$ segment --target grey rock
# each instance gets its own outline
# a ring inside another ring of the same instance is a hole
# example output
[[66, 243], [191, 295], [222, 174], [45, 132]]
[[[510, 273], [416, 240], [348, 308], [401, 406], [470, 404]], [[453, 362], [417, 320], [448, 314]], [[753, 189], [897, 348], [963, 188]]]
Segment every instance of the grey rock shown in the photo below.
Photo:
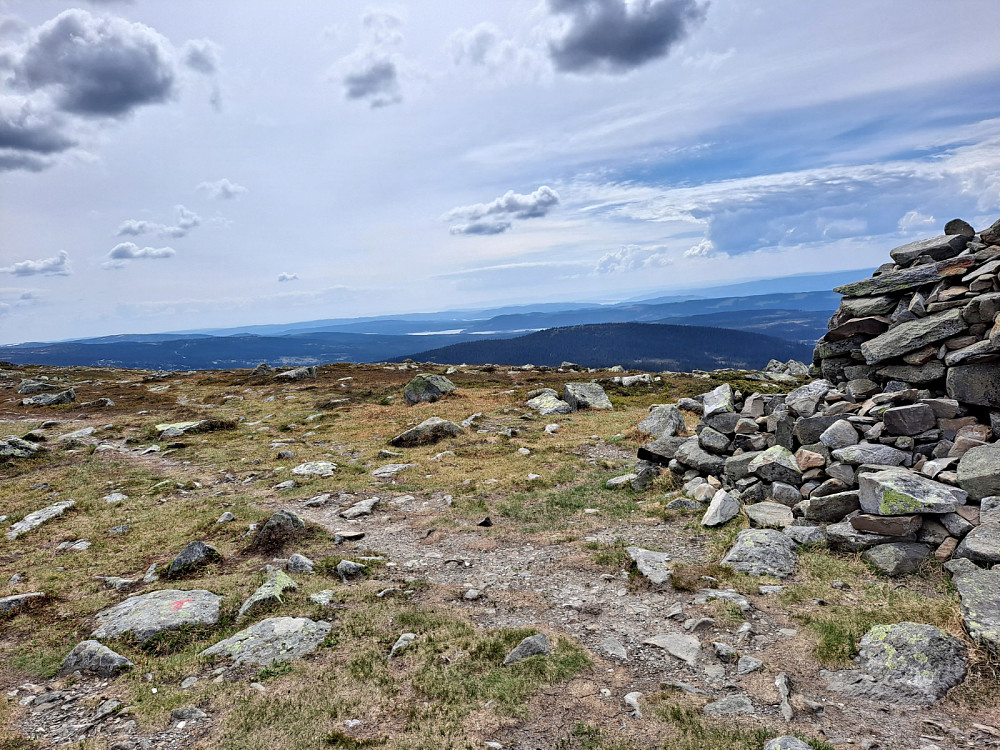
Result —
[[749, 451], [742, 454], [726, 457], [724, 461], [724, 475], [730, 482], [734, 483], [751, 475], [749, 467], [750, 463], [762, 452], [758, 451]]
[[769, 529], [750, 529], [741, 531], [736, 541], [720, 564], [754, 575], [770, 575], [781, 578], [788, 577], [794, 570], [797, 559], [794, 551], [795, 543], [787, 536], [777, 531]]
[[668, 632], [654, 635], [644, 641], [645, 644], [659, 647], [669, 654], [693, 667], [697, 663], [701, 644], [697, 637], [685, 634]]
[[1000, 522], [982, 523], [967, 534], [955, 550], [954, 557], [959, 558], [966, 558], [975, 562], [985, 564], [995, 564], [1000, 563]]
[[921, 527], [924, 519], [919, 515], [884, 516], [868, 514], [856, 514], [849, 519], [850, 523], [856, 530], [869, 533], [898, 537], [908, 537], [917, 533]]
[[866, 560], [882, 573], [891, 576], [908, 575], [916, 572], [922, 563], [932, 551], [930, 546], [914, 542], [893, 542], [873, 547], [865, 551], [862, 556]]
[[985, 523], [1000, 522], [1000, 496], [989, 496], [983, 498], [980, 503], [980, 522]]
[[418, 465], [414, 463], [394, 463], [381, 466], [372, 471], [371, 476], [379, 479], [390, 480], [400, 473]]
[[308, 597], [309, 601], [322, 607], [329, 607], [333, 605], [337, 602], [337, 596], [335, 591], [327, 589], [328, 590], [322, 590], [313, 594]]
[[827, 540], [831, 547], [842, 551], [859, 552], [877, 545], [898, 541], [913, 541], [913, 537], [902, 540], [896, 537], [866, 532], [855, 529], [849, 521], [845, 521], [835, 524], [831, 524], [826, 527]]
[[852, 424], [846, 420], [841, 419], [835, 422], [831, 425], [820, 435], [819, 439], [822, 444], [833, 450], [855, 445], [859, 442], [858, 433]]
[[89, 672], [97, 676], [107, 678], [113, 677], [119, 673], [134, 666], [131, 661], [95, 640], [86, 640], [76, 645], [67, 656], [61, 666], [58, 675], [63, 676], [71, 674], [76, 671]]
[[463, 429], [453, 422], [436, 417], [431, 417], [414, 427], [405, 431], [391, 440], [391, 444], [398, 447], [413, 447], [426, 444], [432, 444], [444, 439], [462, 434]]
[[235, 515], [229, 511], [225, 511], [216, 521], [217, 524], [234, 522], [236, 519]]
[[743, 656], [738, 660], [737, 667], [737, 674], [742, 675], [749, 674], [762, 669], [764, 665], [762, 661], [753, 657], [747, 656]]
[[176, 578], [191, 574], [198, 569], [210, 563], [220, 561], [222, 557], [218, 550], [211, 546], [200, 541], [192, 541], [172, 560], [164, 575], [167, 578]]
[[289, 558], [286, 564], [286, 569], [291, 573], [311, 575], [315, 573], [313, 561], [304, 555], [297, 553], [293, 553]]
[[251, 546], [256, 549], [267, 550], [278, 549], [291, 540], [301, 537], [305, 530], [305, 523], [300, 517], [288, 510], [279, 510], [273, 514], [263, 525], [255, 536]]
[[417, 374], [404, 389], [404, 398], [408, 403], [413, 404], [424, 402], [434, 402], [456, 389], [455, 384], [446, 377], [435, 374]]
[[716, 716], [732, 716], [742, 714], [754, 715], [755, 713], [751, 700], [747, 695], [731, 695], [707, 704], [702, 709], [704, 713]]
[[40, 450], [38, 446], [31, 442], [22, 439], [16, 436], [8, 436], [0, 440], [0, 459], [8, 458], [19, 459], [31, 458], [37, 455]]
[[675, 459], [681, 463], [696, 469], [703, 474], [717, 476], [721, 475], [724, 470], [724, 461], [720, 456], [709, 453], [701, 448], [696, 437], [692, 437], [685, 440], [678, 448], [675, 453]]
[[371, 514], [376, 506], [380, 503], [380, 498], [376, 497], [372, 497], [355, 503], [340, 513], [341, 517], [351, 521]]
[[698, 441], [700, 446], [704, 449], [714, 453], [721, 454], [726, 452], [730, 445], [730, 441], [727, 436], [705, 425], [698, 435]]
[[27, 406], [40, 407], [69, 404], [76, 401], [76, 394], [74, 388], [70, 388], [56, 393], [41, 393], [22, 400], [20, 405]]
[[831, 426], [839, 421], [843, 418], [837, 415], [817, 414], [807, 418], [801, 418], [796, 421], [794, 425], [793, 433], [801, 445], [811, 445], [819, 442], [823, 433]]
[[575, 410], [587, 409], [602, 410], [611, 410], [613, 407], [603, 388], [598, 383], [567, 383], [563, 385], [562, 398], [567, 403]]
[[975, 263], [971, 258], [963, 259], [959, 258], [911, 268], [883, 273], [875, 277], [837, 287], [833, 291], [848, 296], [874, 296], [904, 291], [939, 281], [943, 277], [962, 274]]
[[632, 481], [638, 476], [635, 474], [625, 474], [608, 480], [605, 485], [607, 489], [618, 489], [631, 486]]
[[763, 750], [811, 750], [811, 746], [794, 737], [786, 735], [769, 740], [764, 746]]
[[702, 526], [716, 526], [724, 524], [739, 514], [740, 510], [740, 505], [738, 501], [724, 489], [719, 489], [713, 496], [708, 508], [701, 521]]
[[798, 544], [823, 544], [826, 540], [826, 532], [823, 527], [815, 526], [803, 526], [793, 525], [785, 528], [782, 532]]
[[765, 481], [772, 482], [776, 481], [794, 485], [802, 484], [802, 473], [791, 451], [777, 444], [769, 448], [752, 460], [748, 467], [749, 471]]
[[205, 590], [184, 590], [166, 589], [131, 597], [96, 614], [98, 626], [92, 633], [92, 638], [104, 640], [130, 634], [140, 641], [146, 641], [162, 632], [189, 626], [211, 626], [218, 622], [220, 605], [222, 597]]
[[932, 409], [927, 404], [914, 404], [889, 408], [882, 415], [887, 432], [892, 435], [916, 435], [932, 429], [936, 426], [936, 417]]
[[603, 652], [609, 656], [620, 661], [628, 661], [628, 656], [625, 646], [617, 638], [610, 636], [605, 636], [600, 642], [600, 647]]
[[510, 666], [528, 658], [541, 655], [543, 656], [551, 653], [551, 648], [546, 635], [542, 632], [525, 638], [507, 655], [502, 664], [503, 667]]
[[637, 452], [637, 456], [640, 460], [644, 460], [665, 466], [674, 458], [679, 447], [686, 442], [689, 438], [674, 436], [662, 436], [655, 441], [639, 448]]
[[769, 498], [773, 501], [792, 508], [802, 500], [802, 495], [799, 489], [793, 485], [782, 482], [773, 482], [770, 486]]
[[891, 250], [890, 255], [895, 262], [901, 266], [909, 266], [921, 256], [927, 256], [936, 261], [944, 260], [955, 256], [965, 249], [971, 235], [967, 235], [955, 233], [909, 243]]
[[317, 368], [314, 366], [305, 366], [281, 372], [273, 376], [278, 379], [283, 379], [293, 381], [317, 377]]
[[282, 571], [278, 570], [273, 572], [269, 577], [243, 604], [240, 608], [237, 615], [237, 622], [263, 609], [282, 603], [282, 595], [287, 591], [298, 589], [298, 584]]
[[559, 398], [556, 392], [550, 389], [545, 389], [548, 391], [526, 401], [527, 406], [545, 416], [559, 414], [568, 414], [573, 411], [573, 407]]
[[227, 658], [235, 665], [246, 664], [265, 666], [299, 659], [318, 648], [332, 628], [330, 622], [292, 617], [275, 617], [258, 622], [201, 652], [201, 656], [219, 656]]
[[692, 412], [699, 415], [703, 414], [704, 410], [703, 404], [694, 399], [685, 397], [678, 400], [677, 405], [679, 409]]
[[872, 473], [863, 474], [860, 478], [859, 502], [866, 513], [881, 515], [908, 515], [916, 513], [933, 513], [937, 514], [954, 512], [957, 503], [955, 489], [905, 469], [894, 468]]
[[400, 635], [391, 648], [387, 657], [387, 661], [397, 656], [403, 651], [411, 645], [417, 636], [415, 633], [404, 633]]
[[46, 594], [43, 592], [31, 592], [29, 593], [15, 594], [0, 598], [0, 618], [11, 617], [21, 612], [27, 611], [32, 607], [46, 599]]
[[753, 524], [758, 527], [783, 528], [792, 524], [794, 518], [791, 508], [783, 504], [772, 502], [762, 502], [746, 506], [744, 510]]
[[685, 428], [684, 418], [677, 406], [669, 404], [657, 406], [650, 411], [649, 415], [638, 424], [638, 430], [655, 438], [666, 436], [674, 436]]
[[666, 554], [632, 546], [626, 548], [626, 552], [635, 563], [638, 571], [652, 583], [658, 585], [664, 584], [670, 581], [671, 572], [669, 567], [670, 557]]
[[870, 443], [860, 443], [856, 445], [834, 450], [832, 454], [837, 461], [854, 466], [866, 464], [889, 466], [901, 466], [909, 460], [909, 454], [894, 447]]
[[972, 639], [987, 648], [995, 655], [1000, 655], [1000, 600], [996, 593], [1000, 588], [1000, 569], [984, 570], [967, 559], [954, 559], [943, 565], [951, 574], [960, 598], [961, 610], [965, 627]]
[[809, 417], [815, 414], [818, 404], [832, 388], [832, 384], [825, 380], [817, 380], [806, 384], [790, 392], [785, 399], [785, 404], [790, 408], [800, 417]]
[[326, 461], [317, 461], [313, 462], [308, 462], [298, 465], [291, 470], [291, 473], [300, 476], [314, 476], [327, 477], [332, 476], [337, 470], [336, 464]]
[[962, 365], [948, 368], [946, 383], [946, 388], [948, 396], [962, 403], [988, 407], [994, 409], [1000, 408], [1000, 363], [990, 363]]
[[13, 540], [52, 519], [60, 516], [76, 504], [73, 499], [56, 503], [28, 514], [20, 521], [12, 525], [6, 535], [8, 540]]
[[703, 413], [703, 417], [707, 419], [717, 414], [735, 412], [734, 397], [734, 393], [732, 388], [728, 383], [722, 385], [703, 395], [702, 399]]
[[959, 484], [969, 495], [973, 500], [979, 500], [985, 497], [1000, 495], [1000, 443], [993, 443], [970, 448], [959, 462], [957, 470]]
[[171, 710], [171, 718], [176, 721], [194, 721], [206, 718], [209, 715], [195, 706], [183, 706]]
[[944, 231], [944, 235], [959, 235], [965, 238], [970, 239], [975, 236], [975, 230], [970, 224], [963, 220], [955, 218], [949, 221], [945, 224]]
[[967, 327], [960, 310], [951, 309], [922, 318], [902, 323], [877, 337], [861, 344], [860, 350], [867, 364], [872, 365], [903, 355], [963, 332]]
[[890, 703], [927, 705], [942, 699], [949, 689], [961, 683], [967, 671], [964, 645], [957, 638], [934, 626], [909, 622], [903, 622], [893, 625], [877, 625], [867, 632], [859, 644], [859, 653], [856, 661], [858, 670], [826, 674], [832, 689], [850, 696], [863, 697]]
[[813, 521], [828, 522], [838, 521], [850, 513], [860, 508], [858, 493], [853, 491], [849, 491], [822, 496], [814, 496], [802, 501], [796, 507], [805, 519]]

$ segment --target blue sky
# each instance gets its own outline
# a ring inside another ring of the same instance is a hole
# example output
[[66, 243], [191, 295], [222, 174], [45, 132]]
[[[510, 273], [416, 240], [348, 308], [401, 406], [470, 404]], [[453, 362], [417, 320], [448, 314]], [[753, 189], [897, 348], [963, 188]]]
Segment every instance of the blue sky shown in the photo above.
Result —
[[0, 341], [7, 342], [563, 300], [619, 300], [640, 294], [765, 277], [878, 266], [895, 244], [939, 233], [946, 220], [959, 216], [981, 228], [1000, 218], [1000, 46], [984, 42], [984, 30], [1000, 27], [1000, 2], [858, 1], [549, 0], [375, 4], [300, 2], [116, 0], [0, 0]]

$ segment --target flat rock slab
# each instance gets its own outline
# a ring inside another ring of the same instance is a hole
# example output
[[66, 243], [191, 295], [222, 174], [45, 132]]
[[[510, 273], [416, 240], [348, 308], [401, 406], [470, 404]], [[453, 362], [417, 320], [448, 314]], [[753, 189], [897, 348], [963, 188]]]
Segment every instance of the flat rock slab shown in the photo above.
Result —
[[425, 444], [432, 444], [448, 437], [460, 435], [463, 431], [462, 427], [455, 423], [438, 417], [430, 417], [425, 421], [393, 438], [389, 443], [398, 447], [412, 447]]
[[986, 570], [965, 559], [954, 559], [943, 566], [951, 573], [953, 582], [960, 596], [961, 610], [965, 627], [970, 636], [990, 650], [996, 655], [1000, 656], [1000, 598], [997, 594], [1000, 589], [1000, 570]]
[[955, 552], [955, 557], [968, 559], [983, 564], [995, 564], [1000, 563], [1000, 522], [995, 522], [984, 523], [970, 531], [961, 542]]
[[971, 448], [960, 460], [957, 468], [959, 484], [974, 500], [980, 500], [985, 497], [1000, 495], [1000, 443], [992, 443]]
[[892, 542], [875, 546], [865, 551], [862, 556], [867, 561], [873, 565], [881, 572], [890, 576], [905, 575], [915, 573], [919, 568], [921, 564], [931, 553], [930, 545], [914, 542]]
[[643, 642], [646, 644], [655, 646], [662, 649], [672, 656], [692, 666], [696, 664], [700, 651], [701, 644], [697, 637], [679, 633], [662, 633], [650, 637]]
[[959, 309], [951, 309], [922, 318], [902, 323], [877, 337], [861, 344], [860, 350], [865, 359], [866, 364], [871, 365], [904, 355], [910, 352], [941, 341], [966, 330], [967, 326]]
[[20, 521], [12, 525], [6, 536], [8, 540], [14, 540], [44, 523], [63, 514], [68, 509], [72, 507], [76, 504], [74, 500], [68, 500], [53, 504], [37, 511], [28, 514]]
[[849, 520], [833, 524], [826, 527], [826, 535], [829, 545], [836, 549], [844, 551], [859, 552], [881, 544], [900, 541], [915, 541], [915, 534], [907, 537], [898, 537], [862, 531], [855, 528]]
[[370, 515], [374, 509], [380, 502], [380, 498], [375, 497], [357, 502], [340, 513], [341, 517], [351, 520]]
[[45, 600], [46, 596], [45, 592], [32, 592], [30, 593], [16, 594], [7, 596], [0, 598], [0, 618], [5, 617], [12, 617], [20, 612], [28, 610], [33, 606]]
[[964, 680], [967, 670], [964, 644], [957, 638], [934, 626], [909, 622], [892, 625], [875, 625], [861, 640], [856, 661], [859, 669], [833, 673], [821, 673], [828, 679], [831, 689], [852, 696], [899, 704], [931, 704], [944, 697], [947, 691]]
[[770, 740], [765, 744], [763, 750], [812, 750], [811, 746], [800, 740], [792, 736], [782, 736]]
[[507, 667], [531, 657], [539, 655], [547, 655], [552, 651], [546, 635], [542, 633], [524, 638], [504, 659], [502, 666]]
[[741, 531], [733, 546], [722, 560], [721, 564], [752, 575], [770, 575], [781, 578], [787, 577], [793, 572], [796, 564], [795, 543], [792, 539], [778, 531], [770, 529], [750, 529]]
[[300, 476], [314, 476], [327, 477], [331, 476], [337, 471], [337, 467], [335, 463], [324, 461], [317, 461], [313, 462], [307, 462], [294, 467], [290, 473]]
[[833, 458], [838, 461], [853, 466], [868, 464], [890, 466], [901, 466], [908, 460], [908, 453], [892, 447], [879, 444], [859, 443], [859, 444], [838, 449], [832, 452]]
[[299, 585], [282, 571], [275, 571], [242, 605], [237, 616], [238, 621], [250, 616], [260, 609], [281, 603], [284, 592], [297, 589]]
[[69, 675], [76, 671], [89, 672], [101, 677], [112, 677], [125, 670], [135, 666], [131, 661], [95, 640], [86, 640], [76, 645], [67, 656], [58, 672], [59, 676]]
[[758, 527], [784, 528], [791, 525], [794, 520], [792, 509], [785, 505], [778, 503], [765, 501], [747, 506], [744, 510], [754, 525]]
[[109, 608], [97, 613], [98, 628], [93, 631], [92, 637], [96, 639], [108, 639], [130, 634], [140, 641], [146, 641], [162, 632], [177, 629], [186, 626], [211, 626], [218, 622], [222, 597], [206, 590], [184, 590], [166, 589], [131, 597]]
[[403, 464], [387, 464], [379, 467], [371, 472], [371, 476], [380, 479], [392, 479], [398, 474], [410, 468], [417, 466], [415, 463], [405, 463]]
[[635, 563], [639, 572], [654, 584], [664, 584], [670, 581], [671, 572], [669, 566], [670, 558], [667, 554], [631, 546], [626, 548], [627, 553]]
[[264, 666], [299, 659], [318, 648], [332, 628], [330, 622], [292, 617], [276, 617], [261, 621], [212, 646], [202, 652], [201, 656], [223, 656], [231, 660], [234, 665], [249, 664]]
[[[859, 500], [861, 507], [866, 513], [885, 516], [900, 515], [910, 515], [918, 513], [944, 514], [954, 512], [957, 505], [956, 489], [904, 469], [894, 468], [862, 475], [859, 480], [860, 487]], [[963, 502], [965, 493], [959, 490], [962, 494]]]
[[750, 698], [745, 695], [731, 695], [705, 705], [702, 710], [707, 714], [717, 716], [731, 716], [741, 714], [753, 715], [755, 712]]

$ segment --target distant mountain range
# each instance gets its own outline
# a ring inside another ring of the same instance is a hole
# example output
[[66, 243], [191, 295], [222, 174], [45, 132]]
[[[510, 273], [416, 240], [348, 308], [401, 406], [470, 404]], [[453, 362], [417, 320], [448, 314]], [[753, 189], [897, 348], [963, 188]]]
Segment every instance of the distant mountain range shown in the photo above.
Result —
[[[647, 362], [652, 370], [739, 366], [770, 359], [807, 358], [815, 340], [827, 331], [827, 322], [839, 303], [840, 296], [830, 291], [780, 292], [743, 296], [689, 298], [681, 295], [613, 304], [563, 303], [353, 319], [338, 319], [155, 334], [127, 334], [49, 343], [32, 342], [0, 347], [0, 359], [22, 364], [106, 366], [178, 370], [252, 367], [261, 362], [290, 366], [341, 361], [360, 362], [387, 361], [408, 356], [445, 361], [488, 361], [510, 364], [528, 361], [543, 364], [555, 358], [591, 365]], [[549, 334], [549, 345], [559, 347], [559, 357], [527, 356], [544, 337], [534, 334], [554, 328], [561, 332]], [[703, 346], [704, 352], [667, 350], [669, 346], [691, 348], [708, 329], [715, 330], [712, 347]], [[646, 341], [637, 336], [639, 328], [610, 325], [626, 323], [658, 324], [643, 329]], [[677, 327], [698, 327], [699, 334], [678, 332]], [[719, 332], [727, 330], [744, 332], [737, 336]], [[612, 339], [616, 336], [626, 336], [617, 345]]]
[[510, 339], [467, 342], [421, 352], [411, 355], [413, 360], [458, 364], [528, 364], [556, 366], [567, 360], [594, 368], [620, 365], [628, 369], [684, 371], [730, 367], [745, 369], [761, 369], [772, 358], [784, 361], [791, 359], [812, 361], [812, 346], [750, 332], [708, 327], [637, 323], [616, 323], [577, 326], [549, 329]]

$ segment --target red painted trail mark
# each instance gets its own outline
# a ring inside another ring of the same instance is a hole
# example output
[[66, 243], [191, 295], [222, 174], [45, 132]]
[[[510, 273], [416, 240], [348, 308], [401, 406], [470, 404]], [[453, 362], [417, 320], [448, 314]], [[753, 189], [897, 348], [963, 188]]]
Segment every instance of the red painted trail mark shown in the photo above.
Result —
[[188, 602], [194, 601], [193, 598], [188, 598], [175, 601], [170, 604], [172, 611], [178, 611], [182, 609]]

